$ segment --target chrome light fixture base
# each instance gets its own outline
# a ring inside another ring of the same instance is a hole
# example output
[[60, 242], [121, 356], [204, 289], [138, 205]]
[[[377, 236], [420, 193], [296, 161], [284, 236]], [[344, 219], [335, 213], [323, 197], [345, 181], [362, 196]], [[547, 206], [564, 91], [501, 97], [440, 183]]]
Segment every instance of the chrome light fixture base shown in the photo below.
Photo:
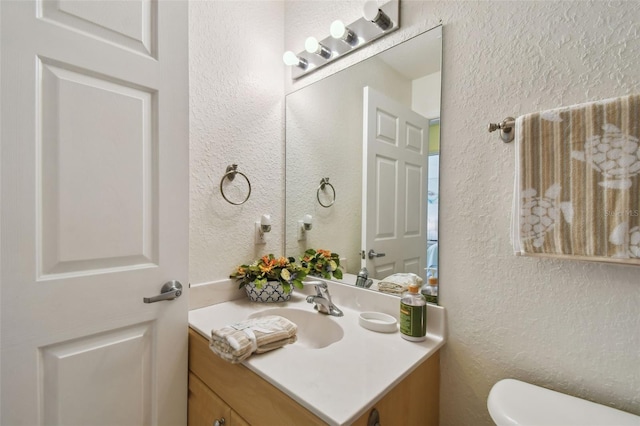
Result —
[[323, 66], [336, 60], [400, 28], [399, 0], [392, 0], [378, 8], [392, 21], [386, 30], [382, 30], [379, 25], [363, 17], [345, 26], [357, 36], [358, 42], [353, 45], [346, 43], [342, 40], [329, 36], [319, 42], [324, 46], [331, 51], [331, 57], [325, 58], [318, 54], [310, 53], [305, 50], [297, 54], [298, 57], [305, 60], [307, 64], [304, 68], [297, 66], [290, 67], [291, 71], [291, 78], [295, 80], [315, 71]]

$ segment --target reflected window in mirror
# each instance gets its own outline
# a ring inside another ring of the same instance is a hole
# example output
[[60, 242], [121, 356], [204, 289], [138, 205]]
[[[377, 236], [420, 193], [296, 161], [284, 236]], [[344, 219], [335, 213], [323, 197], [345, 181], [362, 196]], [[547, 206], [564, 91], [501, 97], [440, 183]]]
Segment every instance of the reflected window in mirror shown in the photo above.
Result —
[[433, 276], [437, 278], [438, 274], [438, 225], [439, 203], [439, 181], [440, 175], [439, 170], [440, 148], [440, 118], [430, 120], [429, 133], [429, 164], [428, 175], [427, 220], [427, 278]]

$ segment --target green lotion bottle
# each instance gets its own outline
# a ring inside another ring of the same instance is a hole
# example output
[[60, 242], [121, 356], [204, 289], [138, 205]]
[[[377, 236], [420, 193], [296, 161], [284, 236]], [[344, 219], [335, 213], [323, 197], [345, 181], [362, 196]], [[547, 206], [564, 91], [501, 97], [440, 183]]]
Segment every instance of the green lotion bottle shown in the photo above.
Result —
[[420, 286], [413, 284], [408, 287], [408, 291], [402, 294], [400, 308], [400, 326], [401, 336], [405, 339], [411, 341], [422, 341], [426, 339], [426, 311], [427, 307], [425, 298], [420, 292]]

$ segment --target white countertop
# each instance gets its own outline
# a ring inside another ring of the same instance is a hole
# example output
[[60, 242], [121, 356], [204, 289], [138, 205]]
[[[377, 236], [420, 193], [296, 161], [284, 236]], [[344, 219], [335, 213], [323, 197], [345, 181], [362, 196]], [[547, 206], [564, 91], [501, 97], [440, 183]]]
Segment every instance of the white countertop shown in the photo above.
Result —
[[[358, 322], [359, 312], [370, 311], [384, 312], [398, 318], [400, 298], [329, 281], [329, 288], [334, 304], [344, 312], [344, 317], [326, 317], [341, 326], [344, 332], [342, 339], [324, 348], [316, 349], [306, 346], [299, 341], [268, 353], [252, 356], [243, 364], [329, 424], [340, 425], [352, 423], [426, 359], [437, 351], [445, 342], [444, 308], [428, 304], [427, 317], [427, 337], [425, 341], [416, 343], [402, 339], [400, 333], [379, 333], [362, 328]], [[288, 303], [252, 303], [246, 298], [229, 301], [189, 311], [190, 327], [205, 337], [210, 338], [210, 331], [245, 319], [250, 315], [263, 310], [285, 307], [313, 311], [313, 306], [305, 301], [307, 294], [314, 294], [313, 286], [306, 286], [304, 290], [296, 290]]]

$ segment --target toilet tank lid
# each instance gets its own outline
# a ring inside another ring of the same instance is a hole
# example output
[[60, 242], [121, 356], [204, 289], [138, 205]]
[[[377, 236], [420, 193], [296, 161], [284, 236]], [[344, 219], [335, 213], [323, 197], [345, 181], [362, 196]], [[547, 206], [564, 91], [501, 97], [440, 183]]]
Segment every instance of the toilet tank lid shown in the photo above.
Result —
[[505, 379], [496, 383], [490, 391], [487, 403], [489, 413], [498, 426], [519, 425], [574, 425], [578, 426], [597, 425], [640, 425], [640, 417], [629, 413], [527, 383], [513, 379]]

